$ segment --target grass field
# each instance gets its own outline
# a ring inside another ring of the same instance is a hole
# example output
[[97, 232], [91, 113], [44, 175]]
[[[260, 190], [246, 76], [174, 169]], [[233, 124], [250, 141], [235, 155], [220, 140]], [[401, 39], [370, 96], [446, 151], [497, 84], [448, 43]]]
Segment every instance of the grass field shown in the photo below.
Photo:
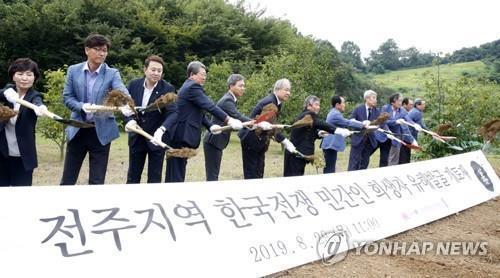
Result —
[[[58, 150], [55, 144], [39, 136], [37, 139], [39, 166], [34, 172], [33, 185], [55, 185], [59, 184], [63, 169], [63, 162], [59, 161]], [[111, 147], [110, 160], [108, 166], [106, 180], [106, 184], [121, 184], [126, 182], [126, 178], [128, 167], [128, 153], [127, 136], [123, 132], [118, 140], [113, 141]], [[224, 152], [221, 168], [220, 180], [238, 180], [243, 179], [243, 172], [240, 142], [236, 134], [233, 134], [230, 143]], [[280, 145], [272, 140], [269, 150], [266, 155], [266, 160], [265, 177], [279, 177], [283, 175], [283, 152]], [[204, 158], [202, 146], [198, 150], [198, 155], [188, 161], [186, 181], [205, 181]], [[349, 152], [349, 146], [344, 153], [339, 153], [337, 164], [337, 171], [345, 171], [347, 167]], [[88, 180], [88, 159], [86, 159], [83, 166], [78, 180], [78, 184], [86, 184]], [[495, 156], [487, 156], [496, 169], [500, 169], [500, 155]], [[370, 168], [377, 167], [379, 156], [378, 150], [372, 157], [370, 163]], [[306, 170], [307, 175], [317, 174], [317, 169], [308, 163]], [[142, 182], [146, 182], [147, 162], [143, 173]], [[316, 141], [316, 154], [323, 153], [318, 149], [319, 141]], [[319, 173], [323, 173], [320, 169]]]
[[[437, 66], [431, 66], [427, 67], [394, 71], [372, 76], [372, 79], [379, 85], [394, 89], [394, 90], [403, 91], [412, 96], [418, 96], [422, 92], [425, 79], [423, 75], [429, 72], [437, 76]], [[465, 75], [470, 76], [478, 76], [486, 71], [486, 65], [481, 61], [473, 61], [473, 62], [450, 64], [443, 64], [439, 66], [440, 80], [449, 81], [454, 81]]]

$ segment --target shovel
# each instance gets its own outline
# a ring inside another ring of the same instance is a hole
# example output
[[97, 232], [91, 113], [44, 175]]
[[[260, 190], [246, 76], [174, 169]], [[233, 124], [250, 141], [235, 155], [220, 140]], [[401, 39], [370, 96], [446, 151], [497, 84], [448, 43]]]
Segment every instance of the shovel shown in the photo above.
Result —
[[[458, 146], [452, 145], [446, 141], [452, 140], [457, 138], [453, 136], [443, 136], [438, 134], [438, 133], [424, 129], [422, 127], [422, 131], [432, 136], [433, 138], [434, 139], [440, 142], [445, 144], [448, 148], [453, 149], [459, 151], [463, 151], [463, 148], [462, 148]], [[416, 129], [416, 125], [405, 121], [403, 121], [403, 123]]]
[[165, 149], [167, 149], [167, 154], [168, 156], [184, 158], [190, 158], [195, 156], [196, 154], [196, 150], [188, 148], [176, 149], [172, 147], [161, 141], [156, 140], [155, 138], [148, 133], [143, 130], [139, 125], [134, 125], [136, 126], [127, 127], [127, 131], [131, 131], [141, 135], [148, 139], [149, 140], [153, 143]]
[[[254, 122], [250, 121], [246, 122], [243, 123], [243, 127], [247, 128], [252, 125], [256, 124], [260, 122], [269, 120], [270, 118], [275, 116], [276, 114], [276, 112], [272, 111], [268, 111], [258, 116]], [[216, 132], [221, 131], [221, 132], [225, 131], [232, 130], [231, 126], [223, 126], [223, 127], [215, 129], [214, 131]]]
[[[71, 119], [65, 119], [49, 111], [44, 111], [44, 116], [45, 116], [52, 119], [53, 120], [64, 124], [69, 125], [80, 128], [89, 128], [94, 127], [94, 125], [89, 123], [84, 122]], [[34, 104], [29, 102], [22, 99], [16, 99], [16, 102], [24, 106], [33, 110], [37, 109], [37, 106]]]

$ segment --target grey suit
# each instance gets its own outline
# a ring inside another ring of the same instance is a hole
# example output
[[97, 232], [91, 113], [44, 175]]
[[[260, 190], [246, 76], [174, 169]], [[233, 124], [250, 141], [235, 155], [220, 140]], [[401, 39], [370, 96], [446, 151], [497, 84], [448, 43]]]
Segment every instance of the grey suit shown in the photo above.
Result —
[[[214, 181], [218, 180], [222, 155], [223, 150], [227, 147], [231, 135], [231, 131], [226, 131], [215, 135], [209, 132], [207, 132], [203, 139], [204, 145], [205, 163], [206, 177], [207, 181]], [[237, 109], [235, 99], [229, 91], [217, 102], [217, 106], [219, 107], [231, 117], [238, 119], [243, 122], [252, 120], [251, 119], [241, 114]], [[213, 123], [222, 126], [224, 123], [218, 119], [213, 119]]]

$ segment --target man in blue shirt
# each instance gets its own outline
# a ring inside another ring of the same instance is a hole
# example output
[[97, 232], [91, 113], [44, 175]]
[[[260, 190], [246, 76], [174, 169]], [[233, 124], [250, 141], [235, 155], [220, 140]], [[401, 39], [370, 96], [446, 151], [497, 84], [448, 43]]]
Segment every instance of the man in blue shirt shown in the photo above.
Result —
[[[333, 96], [331, 100], [331, 105], [332, 107], [327, 116], [326, 122], [336, 127], [349, 128], [356, 130], [360, 130], [369, 125], [370, 121], [366, 120], [363, 122], [357, 121], [353, 119], [349, 120], [345, 119], [342, 114], [345, 110], [346, 103], [344, 97], [340, 96]], [[338, 134], [330, 134], [323, 138], [320, 146], [324, 153], [325, 165], [323, 173], [334, 173], [336, 168], [337, 152], [343, 152], [346, 146], [345, 137]]]
[[[107, 37], [97, 34], [90, 34], [84, 42], [87, 61], [70, 66], [68, 69], [63, 92], [64, 105], [71, 110], [71, 119], [91, 123], [96, 126], [92, 128], [79, 128], [68, 125], [66, 131], [68, 142], [61, 185], [74, 185], [78, 178], [81, 167], [87, 153], [89, 154], [89, 184], [103, 184], [105, 180], [111, 141], [119, 137], [119, 130], [113, 114], [109, 113], [92, 113], [92, 104], [102, 104], [104, 99], [110, 90], [119, 90], [127, 94], [127, 89], [123, 83], [117, 69], [109, 67], [105, 62], [111, 43]], [[133, 112], [129, 106], [119, 108], [125, 116], [131, 116]]]

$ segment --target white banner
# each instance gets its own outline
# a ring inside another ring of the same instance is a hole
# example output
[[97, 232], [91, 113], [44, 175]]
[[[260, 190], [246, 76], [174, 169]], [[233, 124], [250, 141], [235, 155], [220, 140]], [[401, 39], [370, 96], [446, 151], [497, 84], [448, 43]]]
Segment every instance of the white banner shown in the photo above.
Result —
[[109, 185], [93, 186], [0, 188], [0, 277], [149, 277], [194, 276], [253, 277], [266, 275], [317, 260], [324, 250], [318, 250], [318, 241], [323, 235], [343, 231], [352, 241], [378, 240], [427, 223], [481, 203], [499, 195], [499, 179], [482, 153], [478, 151], [461, 155], [404, 165], [361, 171], [288, 178], [147, 185]]

